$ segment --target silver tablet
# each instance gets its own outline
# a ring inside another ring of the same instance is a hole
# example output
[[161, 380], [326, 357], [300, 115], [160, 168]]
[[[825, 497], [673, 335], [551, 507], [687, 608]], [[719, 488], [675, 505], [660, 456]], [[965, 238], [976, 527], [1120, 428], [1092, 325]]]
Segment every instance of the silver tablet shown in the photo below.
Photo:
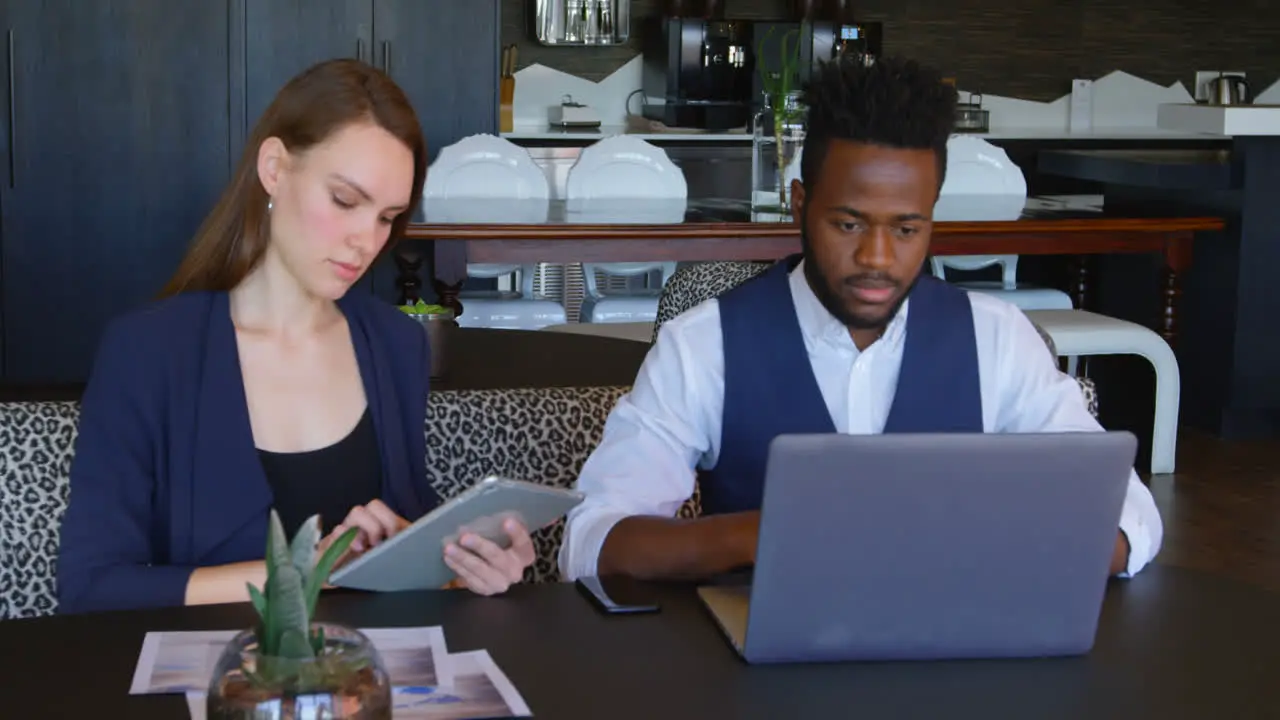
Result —
[[331, 574], [329, 582], [334, 586], [384, 592], [441, 588], [455, 577], [455, 573], [443, 562], [443, 548], [465, 532], [475, 533], [507, 548], [511, 543], [501, 525], [509, 517], [515, 517], [531, 532], [555, 522], [584, 499], [580, 492], [533, 483], [490, 476], [438, 507], [383, 543], [346, 564]]

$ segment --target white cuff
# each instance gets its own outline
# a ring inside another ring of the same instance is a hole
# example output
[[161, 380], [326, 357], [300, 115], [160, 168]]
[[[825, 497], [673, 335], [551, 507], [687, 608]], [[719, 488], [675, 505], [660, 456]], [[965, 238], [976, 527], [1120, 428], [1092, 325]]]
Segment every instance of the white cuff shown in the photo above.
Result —
[[581, 577], [589, 577], [597, 574], [598, 558], [608, 534], [617, 523], [631, 514], [612, 510], [593, 509], [569, 519], [566, 524], [563, 542], [559, 559], [560, 570], [565, 580], [573, 581]]
[[1120, 531], [1124, 533], [1129, 545], [1129, 553], [1127, 567], [1120, 577], [1131, 577], [1135, 575], [1149, 563], [1151, 559], [1152, 543], [1151, 532], [1141, 512], [1130, 503], [1126, 503], [1122, 511], [1119, 526]]

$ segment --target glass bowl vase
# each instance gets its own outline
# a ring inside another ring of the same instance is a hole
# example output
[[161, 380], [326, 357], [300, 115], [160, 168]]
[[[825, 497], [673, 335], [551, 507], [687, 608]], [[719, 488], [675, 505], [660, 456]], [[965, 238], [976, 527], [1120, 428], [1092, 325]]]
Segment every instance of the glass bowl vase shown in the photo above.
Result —
[[357, 630], [330, 623], [311, 623], [312, 632], [323, 632], [323, 649], [315, 658], [295, 659], [262, 656], [259, 651], [254, 630], [243, 630], [229, 642], [216, 663], [207, 695], [207, 720], [231, 720], [388, 719], [392, 717], [391, 682], [381, 658], [370, 640]]

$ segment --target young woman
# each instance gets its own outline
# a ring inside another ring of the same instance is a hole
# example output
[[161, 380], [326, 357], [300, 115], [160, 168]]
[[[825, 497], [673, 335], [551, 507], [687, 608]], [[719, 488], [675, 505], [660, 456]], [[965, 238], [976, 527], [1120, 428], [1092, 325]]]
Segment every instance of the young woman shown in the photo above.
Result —
[[[267, 513], [275, 507], [291, 536], [305, 518], [319, 512], [327, 543], [351, 526], [361, 530], [350, 553], [364, 553], [439, 503], [426, 477], [423, 429], [429, 372], [426, 333], [397, 309], [352, 286], [394, 239], [401, 237], [421, 193], [428, 161], [417, 117], [402, 91], [384, 73], [357, 61], [335, 60], [310, 68], [285, 86], [256, 125], [231, 183], [198, 232], [188, 254], [156, 303], [114, 321], [106, 330], [84, 398], [57, 575], [62, 612], [247, 601], [246, 583], [263, 585]], [[527, 529], [513, 523], [509, 550], [470, 535], [445, 549], [445, 559], [464, 585], [483, 595], [504, 592], [534, 559]]]

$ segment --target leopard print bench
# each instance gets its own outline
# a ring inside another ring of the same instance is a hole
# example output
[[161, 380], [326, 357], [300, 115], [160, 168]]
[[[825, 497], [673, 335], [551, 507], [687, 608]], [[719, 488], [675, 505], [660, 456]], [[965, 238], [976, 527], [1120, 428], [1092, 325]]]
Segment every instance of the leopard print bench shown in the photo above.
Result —
[[[572, 487], [585, 460], [600, 439], [609, 412], [628, 387], [571, 388], [461, 391], [439, 391], [431, 393], [424, 425], [427, 471], [434, 488], [442, 498], [451, 498], [490, 473], [532, 480], [559, 487]], [[49, 615], [56, 611], [56, 567], [60, 525], [68, 500], [70, 471], [80, 407], [75, 402], [19, 402], [0, 405], [0, 619]], [[563, 534], [563, 521], [535, 532], [536, 562], [526, 573], [527, 582], [559, 581], [557, 561]], [[700, 512], [697, 492], [679, 511], [682, 517], [694, 517]]]
[[18, 402], [0, 404], [0, 619], [49, 615], [56, 611], [56, 559], [58, 555], [60, 526], [68, 498], [70, 468], [79, 415], [79, 404], [74, 402]]
[[[490, 473], [528, 479], [559, 487], [571, 487], [591, 450], [598, 444], [609, 412], [629, 387], [611, 387], [451, 391], [432, 392], [424, 424], [427, 471], [434, 488], [442, 498], [451, 498]], [[77, 402], [18, 402], [0, 404], [0, 619], [49, 615], [56, 611], [56, 567], [60, 525], [68, 501], [70, 469], [79, 414]], [[535, 531], [536, 561], [524, 576], [527, 582], [551, 582], [560, 580], [557, 563], [563, 533], [563, 522]], [[679, 510], [680, 517], [696, 517], [700, 512], [700, 493], [696, 492]]]

